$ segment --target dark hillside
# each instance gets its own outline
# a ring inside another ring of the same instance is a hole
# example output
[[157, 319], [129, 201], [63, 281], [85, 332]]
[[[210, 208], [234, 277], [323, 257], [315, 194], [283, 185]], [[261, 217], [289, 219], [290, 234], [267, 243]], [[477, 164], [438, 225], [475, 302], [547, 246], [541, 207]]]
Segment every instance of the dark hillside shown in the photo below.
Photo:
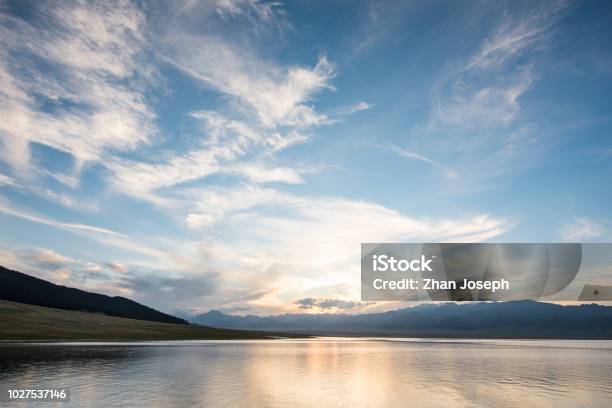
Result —
[[0, 265], [0, 299], [9, 301], [69, 310], [101, 313], [112, 316], [159, 322], [179, 324], [188, 324], [185, 320], [163, 313], [126, 298], [116, 296], [114, 297], [59, 285], [22, 273], [5, 268]]

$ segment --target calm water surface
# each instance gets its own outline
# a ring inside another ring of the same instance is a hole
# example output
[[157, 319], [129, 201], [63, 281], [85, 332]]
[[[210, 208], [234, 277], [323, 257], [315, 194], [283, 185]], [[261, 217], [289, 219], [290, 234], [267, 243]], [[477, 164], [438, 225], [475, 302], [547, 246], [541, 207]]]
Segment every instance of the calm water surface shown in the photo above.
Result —
[[[132, 343], [10, 344], [0, 345], [0, 389], [17, 388], [71, 388], [71, 403], [29, 403], [34, 407], [69, 405], [83, 407], [135, 406], [158, 407], [212, 407], [251, 406], [274, 407], [442, 407], [612, 407], [612, 341], [500, 341], [494, 340], [464, 341], [400, 339], [311, 339], [306, 340], [250, 341], [224, 341]], [[2, 402], [7, 406], [29, 406], [23, 402]]]

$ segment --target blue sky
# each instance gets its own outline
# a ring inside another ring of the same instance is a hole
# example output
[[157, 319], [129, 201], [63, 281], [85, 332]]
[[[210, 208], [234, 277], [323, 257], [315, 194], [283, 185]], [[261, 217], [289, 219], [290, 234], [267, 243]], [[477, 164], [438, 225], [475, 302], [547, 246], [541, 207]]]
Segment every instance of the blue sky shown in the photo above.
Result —
[[202, 1], [0, 2], [0, 264], [64, 284], [127, 296], [167, 311], [220, 309], [235, 313], [268, 313], [298, 310], [300, 298], [333, 299], [323, 311], [350, 311], [389, 307], [359, 303], [359, 242], [486, 241], [515, 242], [611, 241], [612, 167], [612, 10], [604, 1], [501, 2], [261, 2], [249, 0]]

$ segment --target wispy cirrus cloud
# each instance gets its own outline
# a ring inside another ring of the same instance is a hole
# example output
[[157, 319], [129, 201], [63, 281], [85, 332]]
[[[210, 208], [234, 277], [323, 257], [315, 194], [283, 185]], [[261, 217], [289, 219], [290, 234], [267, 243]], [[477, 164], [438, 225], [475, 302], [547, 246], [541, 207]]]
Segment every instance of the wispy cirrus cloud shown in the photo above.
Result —
[[6, 175], [0, 173], [0, 185], [11, 186], [16, 187], [18, 186], [17, 182], [13, 178]]
[[[519, 98], [533, 85], [533, 77], [529, 69], [523, 68], [523, 71], [519, 71], [511, 76], [515, 79], [497, 84], [490, 84], [483, 88], [479, 80], [477, 86], [462, 83], [459, 91], [453, 90], [441, 97], [436, 97], [434, 104], [434, 114], [435, 120], [442, 124], [462, 126], [468, 128], [476, 128], [486, 126], [498, 126], [508, 125], [512, 123], [520, 111]], [[452, 87], [457, 87], [457, 83], [453, 83]]]
[[[312, 146], [297, 146], [319, 140], [322, 127], [338, 126], [374, 105], [357, 96], [339, 103], [320, 103], [320, 99], [336, 91], [335, 82], [342, 69], [318, 49], [306, 57], [278, 56], [269, 41], [282, 42], [283, 30], [291, 30], [280, 4], [247, 0], [168, 3], [142, 10], [140, 2], [118, 1], [102, 4], [83, 1], [42, 4], [33, 9], [42, 22], [3, 14], [0, 71], [0, 120], [0, 134], [3, 161], [12, 164], [0, 183], [10, 190], [15, 182], [28, 186], [27, 198], [38, 196], [64, 205], [67, 216], [43, 215], [0, 200], [0, 212], [26, 222], [48, 226], [94, 240], [102, 253], [111, 248], [112, 256], [85, 259], [53, 253], [27, 253], [31, 258], [42, 257], [63, 282], [120, 293], [159, 304], [172, 301], [174, 306], [187, 306], [192, 302], [236, 310], [275, 311], [296, 310], [295, 299], [311, 299], [316, 310], [351, 310], [360, 306], [348, 300], [358, 297], [359, 243], [365, 241], [484, 240], [497, 237], [514, 227], [514, 219], [474, 210], [459, 217], [418, 217], [378, 203], [365, 189], [351, 197], [309, 190], [310, 177], [322, 167], [296, 152]], [[443, 85], [433, 104], [443, 112], [431, 120], [443, 130], [481, 120], [485, 110], [496, 124], [512, 124], [520, 112], [520, 98], [527, 90], [518, 86], [527, 76], [503, 86], [493, 80], [482, 87], [474, 81], [463, 94], [455, 84], [471, 81], [486, 70], [500, 69], [537, 42], [529, 40], [495, 64], [488, 61], [501, 52], [491, 39], [464, 64], [469, 73], [458, 72]], [[405, 143], [383, 147], [405, 158], [420, 161], [454, 178], [454, 167], [429, 150]], [[80, 206], [78, 193], [90, 187], [84, 196], [97, 198], [101, 189], [110, 200], [120, 195], [120, 200], [101, 204], [100, 225], [60, 220], [80, 220], [72, 211]], [[128, 233], [103, 226], [110, 217], [115, 223], [123, 218], [138, 226]], [[159, 91], [177, 106], [158, 110], [150, 91]], [[34, 156], [40, 144], [49, 147], [52, 166]], [[156, 89], [154, 78], [163, 84], [178, 83], [177, 89]], [[198, 92], [174, 95], [183, 91], [185, 81]], [[162, 118], [165, 109], [172, 111], [170, 126]], [[142, 209], [155, 211], [155, 217], [144, 218]], [[86, 273], [97, 276], [96, 281], [85, 279]]]
[[453, 170], [446, 174], [454, 176], [460, 175], [455, 193], [467, 192], [492, 188], [497, 184], [491, 181], [523, 172], [554, 142], [545, 138], [538, 123], [531, 117], [524, 115], [522, 99], [539, 83], [539, 60], [551, 45], [557, 25], [565, 14], [569, 4], [563, 0], [549, 4], [537, 4], [532, 7], [519, 7], [509, 8], [503, 5], [495, 6], [499, 12], [492, 24], [487, 16], [488, 34], [478, 37], [472, 49], [464, 56], [448, 62], [430, 92], [430, 107], [426, 123], [411, 130], [402, 148], [411, 153], [410, 158], [439, 164]]
[[515, 120], [520, 111], [519, 98], [533, 86], [535, 79], [531, 59], [546, 43], [551, 37], [551, 31], [568, 5], [567, 1], [557, 1], [526, 12], [504, 13], [491, 34], [482, 41], [476, 52], [452, 68], [444, 80], [434, 89], [432, 120], [439, 123], [463, 126], [469, 129], [480, 127], [508, 126]]
[[562, 226], [561, 233], [563, 240], [574, 242], [582, 242], [599, 239], [606, 234], [606, 228], [604, 224], [595, 221], [587, 217], [578, 217]]
[[474, 55], [466, 66], [466, 70], [475, 69], [485, 70], [496, 69], [501, 69], [513, 59], [521, 56], [526, 52], [532, 51], [542, 44], [550, 35], [549, 29], [562, 17], [562, 12], [570, 3], [566, 0], [558, 0], [546, 4], [538, 10], [524, 15], [517, 19], [507, 16], [503, 18], [492, 35], [484, 41], [478, 52]]
[[281, 64], [259, 56], [245, 37], [219, 36], [214, 29], [224, 24], [229, 24], [248, 21], [240, 30], [263, 32], [266, 25], [278, 30], [286, 26], [282, 10], [277, 4], [246, 1], [214, 1], [202, 3], [190, 2], [168, 6], [171, 17], [153, 35], [157, 60], [178, 69], [204, 87], [208, 88], [229, 99], [223, 110], [194, 110], [186, 117], [198, 124], [201, 133], [198, 138], [198, 143], [186, 150], [176, 151], [145, 161], [114, 157], [105, 158], [104, 165], [113, 172], [108, 179], [111, 187], [116, 191], [167, 207], [177, 206], [177, 202], [160, 191], [218, 174], [232, 175], [252, 183], [278, 182], [292, 184], [303, 183], [301, 173], [310, 171], [278, 162], [274, 157], [279, 151], [311, 140], [306, 129], [330, 123], [330, 119], [308, 103], [321, 91], [333, 89], [330, 82], [335, 75], [335, 66], [322, 55], [313, 67]]
[[307, 138], [299, 133], [289, 133], [286, 137], [276, 132], [270, 135], [266, 135], [237, 120], [231, 120], [211, 112], [197, 112], [196, 116], [205, 135], [199, 147], [150, 162], [139, 162], [134, 160], [109, 158], [105, 165], [113, 172], [108, 182], [116, 191], [150, 201], [163, 206], [176, 206], [174, 200], [160, 194], [159, 190], [202, 179], [215, 174], [233, 175], [256, 184], [274, 182], [297, 184], [304, 182], [301, 175], [312, 169], [283, 165], [274, 163], [273, 154], [293, 144], [305, 142]]
[[455, 170], [443, 164], [422, 155], [414, 151], [410, 150], [391, 144], [384, 145], [377, 145], [378, 148], [390, 151], [402, 157], [419, 161], [426, 163], [435, 167], [439, 169], [443, 172], [446, 177], [451, 178], [457, 178], [458, 174]]
[[[189, 2], [170, 7], [173, 18], [155, 33], [150, 32], [145, 14], [132, 2], [119, 0], [99, 7], [87, 1], [64, 2], [37, 7], [35, 16], [48, 21], [43, 25], [3, 13], [1, 52], [6, 57], [0, 67], [3, 91], [0, 97], [0, 118], [4, 117], [0, 131], [4, 159], [21, 171], [30, 167], [30, 143], [39, 143], [70, 154], [74, 160], [73, 173], [36, 169], [38, 173], [51, 178], [73, 190], [79, 186], [79, 171], [85, 162], [97, 162], [110, 170], [109, 185], [113, 190], [166, 207], [175, 207], [176, 203], [158, 191], [217, 174], [230, 174], [254, 183], [279, 182], [293, 184], [303, 183], [301, 173], [312, 171], [274, 162], [273, 156], [281, 150], [311, 140], [305, 129], [331, 123], [331, 119], [308, 104], [317, 93], [334, 88], [330, 83], [336, 73], [334, 65], [323, 55], [314, 66], [284, 65], [262, 59], [246, 45], [232, 37], [222, 39], [210, 32], [196, 30], [202, 20], [193, 21], [190, 16], [197, 15], [209, 20], [220, 17], [224, 20], [247, 18], [252, 24], [285, 27], [282, 10], [277, 5], [250, 1]], [[229, 117], [210, 110], [193, 111], [189, 116], [201, 125], [201, 142], [192, 149], [168, 153], [142, 161], [115, 154], [151, 143], [158, 132], [155, 113], [148, 103], [146, 94], [154, 66], [146, 58], [151, 38], [155, 39], [157, 56], [223, 95], [235, 98], [229, 105]], [[31, 191], [61, 205], [74, 208], [84, 206], [68, 193], [32, 187]], [[368, 104], [362, 103], [350, 108], [352, 113], [369, 108]], [[52, 68], [38, 63], [39, 59]]]
[[170, 266], [174, 269], [183, 271], [198, 270], [198, 258], [190, 258], [182, 254], [180, 248], [186, 243], [172, 243], [165, 241], [163, 245], [155, 245], [144, 243], [145, 239], [141, 237], [137, 240], [134, 236], [113, 230], [88, 224], [64, 222], [47, 216], [39, 215], [23, 209], [13, 207], [5, 200], [0, 200], [0, 214], [4, 214], [33, 223], [48, 226], [80, 235], [106, 246], [134, 253], [144, 257], [141, 263], [159, 267], [163, 265]]
[[364, 101], [361, 101], [353, 105], [345, 106], [337, 108], [332, 111], [332, 116], [342, 116], [351, 115], [355, 113], [361, 112], [372, 108], [374, 105]]
[[65, 230], [76, 232], [81, 232], [98, 234], [110, 236], [125, 237], [127, 236], [121, 233], [108, 229], [84, 224], [63, 222], [42, 216], [37, 215], [20, 209], [14, 208], [3, 200], [0, 200], [0, 213], [23, 219], [28, 221], [47, 225]]
[[[0, 186], [6, 186], [22, 193], [34, 194], [55, 204], [81, 211], [93, 212], [98, 210], [98, 207], [96, 203], [90, 200], [84, 200], [78, 199], [72, 195], [46, 187], [42, 187], [37, 184], [32, 182], [20, 182], [13, 178], [0, 173]], [[43, 170], [41, 173], [46, 174], [50, 173]], [[56, 176], [62, 178], [61, 174]]]
[[260, 206], [281, 205], [289, 205], [293, 203], [298, 203], [298, 199], [290, 195], [274, 189], [257, 187], [252, 185], [244, 185], [237, 188], [219, 188], [197, 189], [188, 190], [185, 192], [187, 200], [194, 203], [185, 220], [187, 224], [190, 228], [200, 228], [206, 226], [211, 226], [223, 222], [226, 216], [253, 209]]
[[[248, 50], [236, 49], [236, 46], [211, 37], [190, 37], [180, 34], [173, 34], [167, 41], [169, 50], [163, 55], [163, 59], [218, 91], [237, 98], [240, 107], [257, 117], [260, 124], [266, 128], [274, 128], [278, 126], [288, 126], [305, 127], [324, 124], [329, 120], [324, 114], [317, 113], [312, 107], [306, 104], [314, 94], [325, 89], [333, 89], [329, 83], [335, 74], [334, 66], [325, 57], [321, 57], [313, 68], [296, 66], [287, 68], [267, 64], [261, 61]], [[192, 45], [186, 48], [176, 47], [176, 43]]]
[[133, 80], [147, 72], [139, 57], [143, 51], [145, 16], [129, 1], [116, 1], [93, 5], [85, 1], [43, 4], [36, 8], [33, 23], [4, 13], [0, 17], [0, 53], [2, 62], [0, 68], [0, 139], [4, 151], [3, 158], [19, 169], [26, 169], [30, 162], [29, 144], [34, 141], [73, 155], [76, 170], [85, 162], [99, 159], [104, 152], [112, 150], [129, 150], [149, 141], [155, 131], [154, 114], [145, 101], [142, 82]]

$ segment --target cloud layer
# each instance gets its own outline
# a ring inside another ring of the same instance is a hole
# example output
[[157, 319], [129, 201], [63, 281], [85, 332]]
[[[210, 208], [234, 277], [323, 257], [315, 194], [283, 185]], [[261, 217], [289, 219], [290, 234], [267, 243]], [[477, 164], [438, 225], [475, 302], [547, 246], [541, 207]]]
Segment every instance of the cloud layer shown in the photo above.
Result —
[[[543, 79], [540, 57], [546, 53], [571, 6], [562, 1], [520, 6], [493, 5], [458, 24], [459, 39], [444, 37], [418, 25], [421, 8], [373, 5], [350, 16], [365, 27], [327, 27], [292, 16], [288, 5], [247, 0], [229, 1], [134, 2], [126, 0], [99, 2], [81, 0], [37, 3], [24, 15], [7, 6], [0, 7], [0, 221], [7, 233], [0, 254], [0, 263], [62, 283], [128, 296], [167, 310], [220, 308], [248, 313], [295, 311], [352, 311], [379, 307], [359, 302], [359, 251], [361, 242], [477, 241], [503, 239], [522, 221], [521, 206], [511, 206], [522, 198], [524, 179], [507, 188], [508, 177], [536, 165], [561, 138], [560, 133], [541, 131], [546, 125], [527, 102]], [[591, 214], [562, 225], [560, 233], [567, 240], [603, 239], [607, 225]], [[420, 28], [427, 55], [411, 42], [413, 26]], [[436, 4], [422, 7], [437, 16]], [[494, 195], [505, 187], [507, 195]]]

